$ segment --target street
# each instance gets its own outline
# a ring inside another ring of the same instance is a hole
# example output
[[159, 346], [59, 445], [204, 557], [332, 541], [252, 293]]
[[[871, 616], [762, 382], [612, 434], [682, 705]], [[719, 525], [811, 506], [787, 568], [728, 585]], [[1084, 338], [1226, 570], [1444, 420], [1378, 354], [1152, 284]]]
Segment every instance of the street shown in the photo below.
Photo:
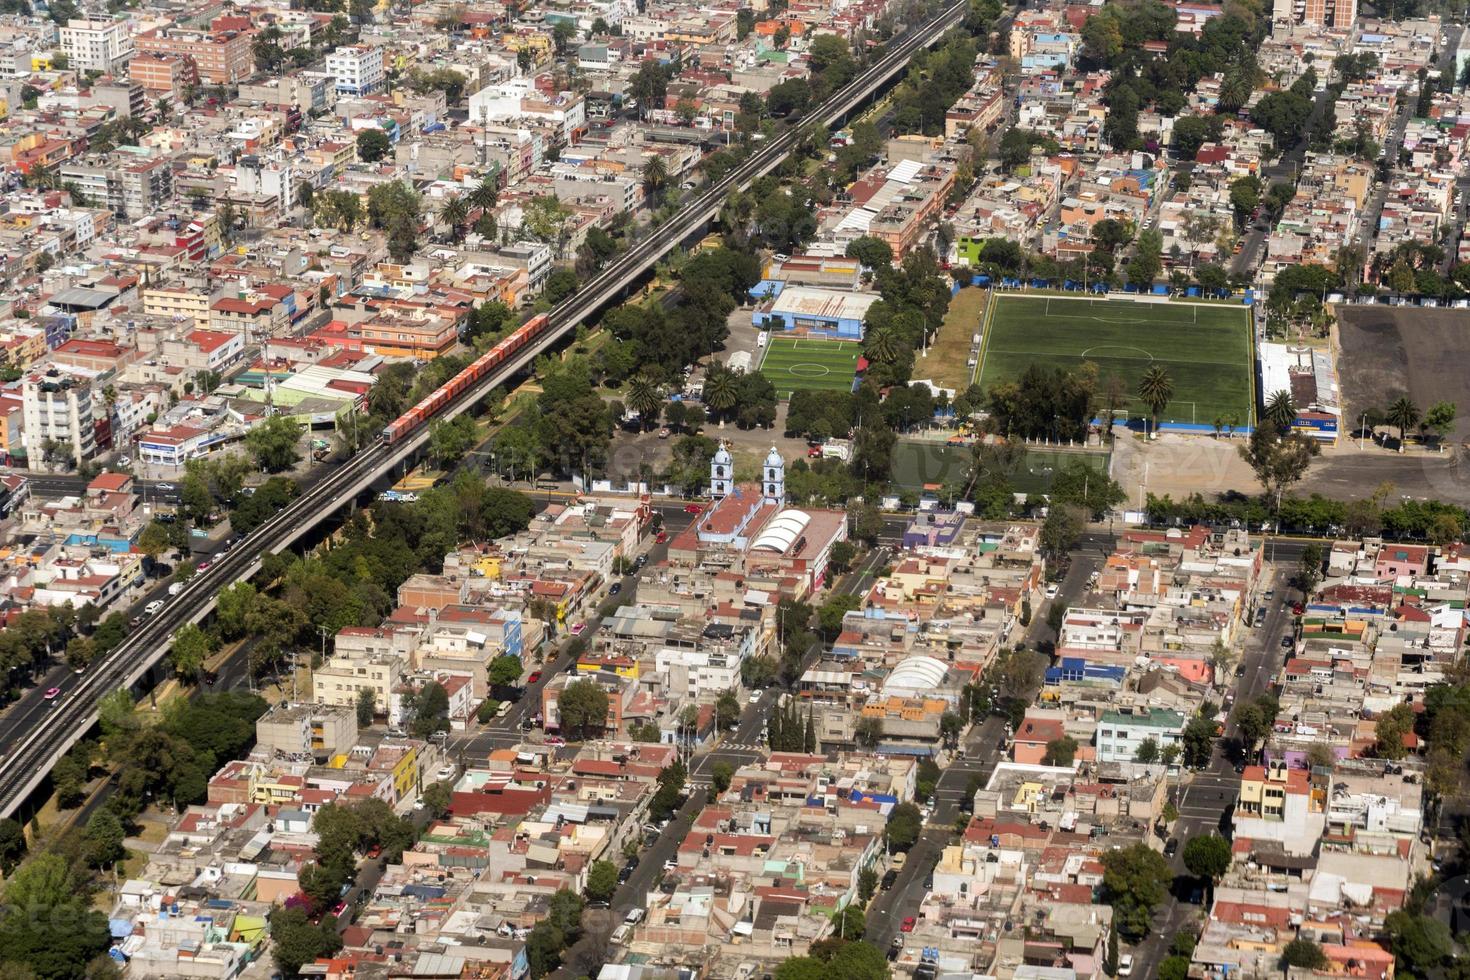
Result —
[[[1224, 748], [1237, 735], [1234, 720], [1227, 715], [1225, 721], [1225, 737], [1220, 740], [1206, 770], [1184, 775], [1176, 806], [1180, 815], [1169, 833], [1182, 846], [1169, 862], [1177, 877], [1188, 874], [1183, 862], [1183, 843], [1197, 836], [1213, 833], [1229, 834], [1225, 819], [1238, 795], [1240, 778]], [[1263, 575], [1263, 592], [1275, 589], [1272, 599], [1256, 603], [1267, 607], [1266, 625], [1251, 630], [1239, 663], [1245, 670], [1234, 686], [1235, 704], [1246, 703], [1265, 693], [1286, 656], [1280, 640], [1292, 627], [1292, 612], [1289, 603], [1288, 570], [1268, 565]], [[1135, 958], [1135, 975], [1147, 977], [1156, 976], [1159, 963], [1168, 955], [1168, 947], [1175, 933], [1206, 913], [1203, 907], [1179, 900], [1173, 893], [1165, 904], [1156, 909], [1151, 933], [1142, 943], [1130, 948]]]
[[[867, 910], [865, 938], [886, 950], [905, 917], [916, 915], [928, 887], [926, 883], [945, 846], [955, 840], [954, 828], [973, 776], [985, 782], [1002, 758], [1007, 720], [993, 712], [969, 730], [962, 743], [963, 757], [951, 760], [937, 781], [931, 815], [917, 842], [912, 846], [891, 890], [878, 892]], [[1113, 538], [1108, 535], [1087, 535], [1072, 554], [1071, 564], [1054, 600], [1043, 603], [1034, 616], [1025, 638], [1029, 650], [1055, 638], [1046, 622], [1048, 610], [1055, 604], [1070, 605], [1084, 594], [1089, 576], [1100, 567]]]

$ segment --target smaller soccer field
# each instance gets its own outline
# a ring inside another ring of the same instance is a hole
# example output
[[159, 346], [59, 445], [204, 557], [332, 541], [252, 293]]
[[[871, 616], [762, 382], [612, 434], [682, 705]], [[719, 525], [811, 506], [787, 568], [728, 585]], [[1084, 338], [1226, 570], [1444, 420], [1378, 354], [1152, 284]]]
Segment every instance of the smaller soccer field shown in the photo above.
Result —
[[1018, 378], [1029, 365], [1039, 363], [1074, 371], [1085, 363], [1096, 364], [1100, 384], [1111, 374], [1120, 377], [1128, 394], [1122, 410], [1133, 421], [1149, 414], [1136, 393], [1140, 379], [1150, 366], [1164, 366], [1173, 384], [1174, 395], [1160, 416], [1160, 423], [1208, 429], [1216, 418], [1241, 426], [1251, 426], [1254, 415], [1254, 373], [1249, 309], [1245, 307], [997, 294], [984, 339], [977, 379], [984, 389]]
[[773, 335], [768, 342], [759, 370], [772, 382], [780, 398], [786, 399], [796, 390], [825, 390], [846, 392], [851, 389], [861, 348], [857, 342], [793, 337]]
[[[968, 480], [973, 453], [969, 446], [953, 446], [932, 441], [900, 439], [895, 447], [893, 462], [893, 481], [908, 490], [920, 490], [929, 485], [962, 484]], [[1015, 470], [1007, 476], [1017, 493], [1049, 493], [1055, 475], [1074, 462], [1080, 462], [1104, 477], [1108, 473], [1110, 454], [1104, 450], [1027, 448]]]

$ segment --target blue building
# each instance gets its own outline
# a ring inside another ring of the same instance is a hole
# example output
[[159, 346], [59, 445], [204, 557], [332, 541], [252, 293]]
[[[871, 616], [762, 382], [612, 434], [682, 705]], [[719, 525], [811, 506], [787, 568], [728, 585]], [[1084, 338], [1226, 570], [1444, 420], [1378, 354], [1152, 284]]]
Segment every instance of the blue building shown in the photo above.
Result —
[[863, 320], [867, 311], [880, 297], [874, 294], [788, 285], [766, 306], [757, 308], [752, 317], [753, 324], [758, 327], [776, 326], [786, 331], [804, 331], [808, 334], [846, 340], [861, 340], [863, 336]]

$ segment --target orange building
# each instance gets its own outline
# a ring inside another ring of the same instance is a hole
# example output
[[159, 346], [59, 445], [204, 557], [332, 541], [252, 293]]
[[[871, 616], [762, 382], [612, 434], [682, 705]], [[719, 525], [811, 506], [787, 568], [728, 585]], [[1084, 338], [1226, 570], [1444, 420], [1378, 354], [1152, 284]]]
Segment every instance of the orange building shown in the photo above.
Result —
[[135, 46], [139, 55], [173, 55], [191, 58], [196, 66], [199, 78], [204, 82], [215, 84], [230, 84], [245, 80], [254, 73], [252, 42], [253, 32], [224, 31], [210, 32], [179, 29], [165, 29], [143, 33], [136, 38]]

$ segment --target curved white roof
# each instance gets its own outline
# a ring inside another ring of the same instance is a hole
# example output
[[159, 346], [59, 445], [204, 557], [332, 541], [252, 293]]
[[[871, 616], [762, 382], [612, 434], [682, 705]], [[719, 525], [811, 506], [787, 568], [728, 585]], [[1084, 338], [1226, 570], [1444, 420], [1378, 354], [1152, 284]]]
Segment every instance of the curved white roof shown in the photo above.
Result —
[[762, 531], [752, 544], [752, 549], [785, 552], [795, 543], [810, 522], [810, 516], [800, 510], [786, 509], [777, 514]]
[[712, 462], [728, 465], [731, 463], [732, 459], [731, 455], [723, 442], [718, 448], [713, 458]]
[[776, 447], [772, 446], [765, 460], [764, 465], [768, 467], [784, 467], [784, 461]]
[[930, 690], [938, 688], [948, 672], [948, 665], [939, 659], [928, 656], [912, 656], [898, 663], [883, 683], [884, 694], [889, 693], [890, 689], [905, 690]]

